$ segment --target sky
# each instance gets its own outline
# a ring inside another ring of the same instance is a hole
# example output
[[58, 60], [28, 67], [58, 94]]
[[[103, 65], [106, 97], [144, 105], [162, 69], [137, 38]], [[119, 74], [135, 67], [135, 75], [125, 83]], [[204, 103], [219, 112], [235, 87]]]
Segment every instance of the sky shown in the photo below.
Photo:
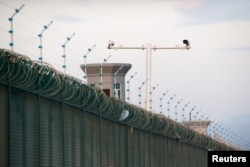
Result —
[[[28, 56], [33, 60], [37, 60], [40, 55], [38, 34], [43, 30], [43, 26], [53, 22], [43, 34], [43, 60], [51, 64], [59, 71], [63, 71], [63, 50], [62, 46], [73, 33], [76, 33], [67, 44], [66, 51], [67, 73], [82, 79], [84, 75], [79, 66], [85, 62], [83, 57], [93, 45], [96, 45], [87, 56], [87, 63], [102, 63], [104, 59], [111, 55], [107, 63], [132, 63], [132, 68], [127, 75], [127, 81], [134, 73], [138, 73], [130, 80], [130, 102], [137, 105], [139, 101], [138, 94], [138, 88], [146, 78], [146, 50], [107, 50], [108, 40], [113, 40], [116, 46], [144, 46], [148, 43], [158, 47], [169, 47], [182, 46], [183, 39], [189, 39], [192, 48], [188, 50], [158, 50], [152, 51], [152, 86], [158, 85], [152, 95], [156, 114], [160, 112], [160, 99], [164, 93], [168, 91], [167, 95], [163, 97], [163, 114], [167, 115], [168, 102], [171, 96], [176, 96], [171, 102], [171, 118], [175, 119], [174, 107], [182, 98], [182, 102], [178, 106], [178, 120], [181, 121], [181, 109], [188, 104], [183, 113], [187, 116], [195, 105], [194, 113], [199, 112], [197, 118], [207, 118], [213, 122], [209, 129], [216, 125], [222, 134], [237, 136], [232, 138], [240, 141], [241, 145], [247, 145], [250, 149], [250, 120], [250, 80], [250, 15], [249, 11], [250, 1], [246, 0], [151, 0], [60, 0], [51, 1], [47, 0], [40, 1], [30, 0], [0, 0], [0, 47], [9, 49], [10, 37], [10, 24], [8, 20], [22, 4], [26, 4], [15, 17], [13, 22], [14, 36], [14, 51]], [[141, 96], [145, 98], [145, 93]]]

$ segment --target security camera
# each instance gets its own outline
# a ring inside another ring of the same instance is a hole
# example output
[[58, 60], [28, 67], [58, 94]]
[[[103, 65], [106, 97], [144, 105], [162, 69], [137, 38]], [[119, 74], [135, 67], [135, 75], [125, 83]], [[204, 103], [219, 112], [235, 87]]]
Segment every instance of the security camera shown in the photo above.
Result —
[[108, 49], [111, 49], [111, 46], [114, 46], [114, 42], [111, 40], [109, 40], [108, 43]]
[[183, 42], [183, 44], [185, 44], [188, 50], [190, 48], [190, 44], [188, 40], [184, 39]]

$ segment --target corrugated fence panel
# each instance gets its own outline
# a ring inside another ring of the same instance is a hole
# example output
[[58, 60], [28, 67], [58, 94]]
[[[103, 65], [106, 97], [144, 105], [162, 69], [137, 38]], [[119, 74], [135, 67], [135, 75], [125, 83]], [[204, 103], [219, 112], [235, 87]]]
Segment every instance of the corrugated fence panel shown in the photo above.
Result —
[[162, 136], [155, 136], [158, 138], [158, 142], [155, 142], [156, 148], [159, 150], [157, 156], [158, 162], [159, 160], [158, 166], [166, 166], [165, 163], [167, 162], [165, 153], [167, 149], [167, 147], [165, 147], [165, 143], [166, 139]]
[[64, 166], [73, 166], [73, 146], [72, 148], [73, 142], [73, 135], [75, 130], [74, 130], [72, 125], [73, 123], [73, 111], [69, 109], [69, 107], [65, 105], [64, 104], [63, 113], [64, 131]]
[[144, 167], [148, 167], [149, 165], [149, 134], [144, 131], [139, 131], [139, 146], [140, 150], [139, 153], [140, 159], [139, 157], [140, 161], [140, 166]]
[[[207, 149], [226, 150], [235, 150], [233, 148], [183, 126], [159, 114], [153, 114], [143, 109], [122, 101], [105, 96], [102, 92], [82, 83], [82, 81], [76, 78], [57, 71], [51, 65], [44, 63], [40, 63], [31, 60], [26, 56], [4, 49], [0, 49], [0, 117], [0, 147], [1, 151], [0, 156], [0, 165], [14, 167], [18, 166], [25, 167], [42, 166], [40, 167], [85, 166], [113, 166], [117, 167], [136, 166], [169, 166], [167, 167], [179, 166], [196, 167], [205, 166], [207, 162]], [[129, 113], [128, 117], [124, 120], [120, 122], [119, 117], [123, 115], [125, 110]]]
[[114, 167], [114, 137], [113, 139], [114, 133], [114, 125], [113, 121], [102, 118], [101, 123], [101, 139], [102, 137], [101, 144], [101, 166], [106, 167]]
[[40, 98], [39, 101], [40, 111], [39, 109], [40, 115], [40, 164], [45, 167], [48, 166], [63, 166], [63, 135], [62, 108], [60, 104], [61, 103], [51, 101], [47, 99], [43, 98]]
[[[183, 166], [184, 167], [185, 167], [189, 166], [188, 161], [190, 157], [191, 156], [192, 156], [189, 150], [187, 145], [183, 143], [182, 146], [182, 154], [183, 152], [182, 160], [183, 164], [182, 162]], [[186, 153], [186, 155], [183, 154]]]
[[176, 141], [168, 139], [168, 148], [167, 150], [169, 159], [168, 161], [168, 165], [169, 167], [174, 166], [175, 166], [176, 161], [175, 157], [176, 159], [176, 146], [175, 148], [176, 144], [175, 141], [176, 143]]
[[17, 91], [15, 92], [12, 91], [11, 98], [10, 107], [11, 105], [10, 114], [10, 157], [11, 161], [10, 162], [10, 166], [15, 167], [21, 166], [20, 167], [25, 166], [22, 164], [25, 164], [24, 159], [25, 152], [23, 144], [24, 137], [23, 132], [24, 134], [24, 114], [25, 110], [22, 109], [22, 102], [21, 100], [23, 99]]
[[9, 111], [8, 102], [8, 97], [9, 99], [8, 92], [8, 87], [0, 84], [0, 151], [0, 166], [8, 166], [8, 151], [9, 153], [8, 146], [9, 148], [8, 133], [9, 130], [8, 125], [9, 121], [8, 120], [8, 109]]
[[155, 134], [150, 134], [150, 157], [149, 162], [150, 160], [150, 166], [162, 166], [161, 164], [165, 163], [164, 162], [164, 158], [163, 160], [164, 154], [162, 149], [160, 148], [165, 146], [164, 145], [161, 139], [161, 136], [159, 136]]
[[115, 157], [115, 166], [118, 167], [123, 167], [128, 166], [127, 163], [128, 160], [127, 159], [128, 154], [127, 145], [128, 141], [127, 136], [127, 127], [124, 125], [119, 124], [115, 124], [114, 131], [114, 137]]
[[63, 154], [64, 152], [64, 144], [63, 146], [64, 139], [64, 135], [63, 137], [64, 131], [63, 112], [62, 105], [61, 103], [55, 102], [56, 103], [51, 103], [49, 111], [49, 115], [50, 115], [49, 119], [50, 125], [49, 129], [50, 133], [49, 137], [50, 139], [50, 155], [51, 153], [50, 162], [50, 166], [55, 167], [53, 166], [59, 167], [64, 165], [64, 158], [65, 158]]
[[11, 149], [10, 154], [11, 162], [11, 166], [39, 166], [39, 128], [37, 123], [38, 121], [37, 97], [35, 96], [13, 88], [12, 90], [11, 106], [10, 117], [11, 125], [10, 130], [11, 128], [10, 137], [10, 147]]
[[51, 102], [48, 100], [44, 98], [40, 98], [40, 110], [39, 108], [40, 116], [40, 163], [41, 167], [50, 167], [51, 165], [50, 157], [52, 157], [52, 154], [50, 150], [51, 146], [51, 124], [52, 116], [51, 118], [52, 113], [51, 108]]
[[[0, 99], [5, 99], [0, 101], [0, 114], [10, 121], [1, 122], [1, 128], [5, 126], [5, 130], [1, 129], [0, 134], [10, 133], [3, 138], [1, 135], [1, 141], [8, 146], [0, 145], [3, 149], [6, 157], [1, 157], [1, 163], [13, 167], [29, 167], [38, 166], [43, 167], [94, 166], [123, 167], [138, 166], [145, 167], [156, 166], [171, 167], [175, 166], [182, 167], [195, 167], [204, 166], [207, 162], [207, 151], [203, 149], [157, 134], [142, 130], [122, 124], [93, 113], [85, 111], [81, 109], [62, 102], [56, 101], [18, 89], [11, 87], [0, 85], [1, 94]], [[8, 150], [10, 157], [6, 159]], [[10, 92], [10, 98], [8, 98], [8, 92]], [[9, 146], [8, 143], [8, 137], [9, 135]], [[9, 110], [9, 118], [7, 113]]]
[[100, 134], [100, 128], [99, 124], [100, 122], [100, 118], [93, 114], [85, 112], [84, 117], [84, 123], [85, 121], [84, 128], [84, 141], [85, 139], [84, 148], [85, 148], [84, 153], [85, 157], [84, 158], [84, 165], [87, 166], [100, 166], [101, 162], [100, 161], [100, 139], [101, 141]]
[[128, 142], [129, 140], [128, 145], [128, 166], [140, 166], [139, 163], [140, 163], [139, 154], [140, 154], [139, 149], [140, 144], [139, 143], [139, 134], [138, 130], [132, 127], [131, 126], [128, 130]]
[[80, 156], [81, 158], [81, 140], [82, 140], [80, 135], [82, 130], [83, 130], [81, 126], [81, 121], [82, 115], [81, 117], [82, 111], [80, 111], [80, 110], [67, 105], [65, 105], [64, 109], [63, 113], [64, 111], [64, 166], [73, 166], [77, 167], [81, 165]]

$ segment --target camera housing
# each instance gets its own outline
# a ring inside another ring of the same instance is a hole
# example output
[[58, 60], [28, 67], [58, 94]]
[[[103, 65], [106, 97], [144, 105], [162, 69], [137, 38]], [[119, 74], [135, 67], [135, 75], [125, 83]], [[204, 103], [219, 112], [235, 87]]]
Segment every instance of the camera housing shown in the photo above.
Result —
[[111, 49], [112, 46], [114, 46], [114, 42], [111, 40], [109, 40], [108, 43], [108, 49]]
[[184, 39], [183, 42], [183, 44], [185, 44], [188, 50], [190, 48], [190, 44], [188, 40], [186, 39]]

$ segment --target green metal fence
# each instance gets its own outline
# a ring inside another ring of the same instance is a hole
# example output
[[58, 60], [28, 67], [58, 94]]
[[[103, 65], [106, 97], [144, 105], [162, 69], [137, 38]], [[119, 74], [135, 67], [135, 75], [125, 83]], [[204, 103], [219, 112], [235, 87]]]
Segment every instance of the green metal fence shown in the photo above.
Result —
[[[138, 166], [147, 167], [152, 166], [175, 167], [202, 167], [207, 165], [207, 149], [220, 150], [231, 150], [232, 148], [216, 141], [209, 137], [196, 132], [159, 114], [153, 114], [135, 106], [106, 96], [101, 92], [83, 84], [80, 80], [64, 74], [57, 71], [47, 64], [31, 61], [28, 57], [6, 50], [0, 50], [0, 154], [0, 166], [9, 166], [13, 167], [18, 166], [42, 166], [46, 167], [55, 166], [100, 166], [107, 167]], [[119, 119], [125, 110], [129, 113], [128, 117], [123, 120]]]

